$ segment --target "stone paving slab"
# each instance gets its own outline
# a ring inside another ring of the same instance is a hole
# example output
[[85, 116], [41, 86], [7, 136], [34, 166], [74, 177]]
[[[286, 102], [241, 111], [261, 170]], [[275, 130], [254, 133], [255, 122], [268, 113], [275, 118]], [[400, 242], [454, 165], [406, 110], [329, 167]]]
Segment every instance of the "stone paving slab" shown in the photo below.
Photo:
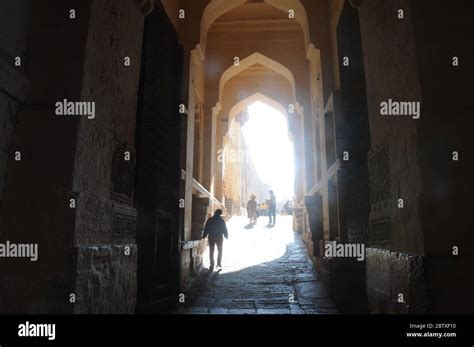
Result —
[[208, 271], [208, 254], [205, 254], [204, 269], [199, 277], [185, 294], [187, 301], [173, 313], [178, 314], [217, 314], [246, 315], [331, 314], [338, 313], [329, 297], [327, 291], [307, 254], [306, 249], [300, 236], [293, 232], [291, 216], [278, 218], [276, 228], [269, 229], [258, 225], [249, 230], [244, 228], [247, 222], [246, 218], [234, 217], [228, 224], [229, 240], [224, 243], [223, 269], [217, 273]]
[[276, 310], [284, 309], [285, 310], [290, 308], [290, 304], [288, 303], [280, 303], [282, 302], [275, 303], [277, 302], [269, 303], [265, 303], [257, 302], [255, 305], [257, 309], [261, 309]]

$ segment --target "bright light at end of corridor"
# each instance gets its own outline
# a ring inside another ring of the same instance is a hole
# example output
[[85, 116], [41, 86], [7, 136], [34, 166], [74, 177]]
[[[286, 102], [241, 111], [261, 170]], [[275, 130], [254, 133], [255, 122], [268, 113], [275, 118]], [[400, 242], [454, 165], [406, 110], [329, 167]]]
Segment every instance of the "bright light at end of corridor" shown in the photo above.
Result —
[[[294, 235], [292, 225], [293, 221], [292, 216], [285, 216], [277, 215], [276, 224], [274, 228], [269, 228], [265, 227], [268, 217], [264, 216], [258, 218], [257, 224], [250, 229], [244, 228], [248, 223], [248, 218], [241, 216], [234, 216], [228, 221], [227, 226], [229, 233], [229, 239], [224, 241], [222, 263], [224, 267], [220, 274], [233, 273], [248, 269], [255, 266], [268, 266], [268, 263], [277, 261], [286, 254], [288, 245], [294, 242]], [[204, 267], [209, 269], [209, 246], [204, 255]], [[217, 249], [215, 255], [217, 258]]]
[[251, 156], [258, 174], [263, 182], [269, 184], [275, 192], [278, 201], [285, 201], [294, 196], [294, 167], [293, 146], [288, 137], [288, 125], [285, 116], [276, 110], [261, 102], [256, 102], [248, 107], [249, 119], [242, 129], [243, 134]]

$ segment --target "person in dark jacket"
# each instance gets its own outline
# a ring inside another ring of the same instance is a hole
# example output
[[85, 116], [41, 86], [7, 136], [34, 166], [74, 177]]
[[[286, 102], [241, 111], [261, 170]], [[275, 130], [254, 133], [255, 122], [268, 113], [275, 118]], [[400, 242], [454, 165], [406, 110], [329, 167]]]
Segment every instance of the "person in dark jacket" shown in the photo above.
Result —
[[247, 211], [249, 220], [249, 225], [256, 224], [257, 218], [257, 205], [255, 193], [250, 196], [250, 199], [247, 204]]
[[214, 216], [208, 219], [205, 225], [203, 235], [203, 239], [209, 235], [208, 239], [210, 250], [210, 271], [214, 270], [214, 254], [215, 246], [217, 245], [218, 252], [217, 263], [217, 267], [221, 268], [222, 253], [223, 247], [223, 237], [228, 238], [228, 233], [225, 221], [221, 218], [222, 212], [221, 208], [215, 211]]

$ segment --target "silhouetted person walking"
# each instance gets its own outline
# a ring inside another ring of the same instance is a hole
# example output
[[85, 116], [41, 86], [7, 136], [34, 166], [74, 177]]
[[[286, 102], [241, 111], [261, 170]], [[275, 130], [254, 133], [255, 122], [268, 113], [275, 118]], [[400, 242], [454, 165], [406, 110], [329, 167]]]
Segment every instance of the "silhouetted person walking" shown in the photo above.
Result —
[[253, 194], [252, 194], [247, 204], [247, 211], [249, 220], [249, 225], [254, 224], [256, 224], [257, 218], [257, 207], [256, 196]]
[[[274, 226], [276, 221], [276, 197], [272, 189], [268, 192], [270, 193], [270, 197], [268, 205], [269, 226]], [[273, 221], [272, 219], [273, 216]]]
[[228, 238], [228, 233], [225, 221], [221, 218], [222, 213], [222, 209], [217, 209], [214, 214], [214, 216], [208, 219], [205, 225], [203, 236], [203, 240], [208, 234], [209, 236], [208, 240], [210, 249], [210, 270], [212, 271], [214, 268], [214, 254], [215, 246], [217, 245], [218, 252], [217, 263], [217, 267], [222, 267], [221, 262], [222, 258], [223, 242], [223, 237]]

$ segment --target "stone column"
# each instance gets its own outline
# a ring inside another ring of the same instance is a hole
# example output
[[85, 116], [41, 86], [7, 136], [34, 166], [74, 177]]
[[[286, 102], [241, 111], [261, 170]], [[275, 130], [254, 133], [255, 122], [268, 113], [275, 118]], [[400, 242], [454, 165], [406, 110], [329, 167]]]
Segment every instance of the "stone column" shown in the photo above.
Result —
[[224, 146], [223, 139], [222, 130], [218, 130], [216, 137], [216, 150], [215, 173], [215, 196], [219, 201], [223, 202], [223, 161], [219, 160], [219, 151], [222, 151]]
[[210, 156], [210, 162], [209, 179], [210, 184], [208, 188], [212, 196], [215, 196], [216, 190], [216, 172], [217, 150], [216, 145], [217, 145], [216, 141], [217, 133], [217, 123], [218, 115], [221, 109], [220, 105], [218, 104], [212, 109], [211, 122], [210, 147], [210, 151], [208, 155]]
[[[135, 135], [137, 111], [137, 99], [140, 74], [144, 16], [136, 4], [126, 0], [120, 0], [115, 3], [92, 1], [84, 61], [80, 100], [96, 102], [96, 119], [80, 118], [75, 155], [72, 188], [76, 200], [74, 234], [74, 249], [77, 259], [75, 287], [77, 302], [74, 306], [74, 313], [134, 313], [137, 296], [137, 211], [134, 205], [135, 185]], [[130, 57], [130, 66], [124, 65], [124, 57]], [[113, 46], [109, 45], [111, 37], [117, 38]]]
[[302, 134], [303, 129], [302, 118], [300, 114], [293, 114], [296, 131], [293, 137], [293, 143], [295, 163], [295, 203], [301, 203], [303, 200], [306, 188], [305, 183], [305, 177], [304, 172], [305, 164], [304, 159], [303, 132]]
[[302, 203], [305, 194], [307, 190], [306, 179], [306, 152], [304, 134], [305, 134], [304, 113], [304, 109], [297, 104], [294, 115], [298, 124], [298, 130], [299, 134], [295, 140], [295, 146], [296, 158], [295, 162], [297, 167], [297, 173], [299, 176], [294, 177], [297, 181], [298, 188], [297, 192], [299, 192], [300, 196], [297, 196], [297, 201]]
[[212, 162], [213, 154], [212, 150], [213, 134], [212, 130], [213, 126], [213, 113], [212, 108], [205, 104], [204, 108], [203, 121], [203, 133], [202, 160], [202, 180], [201, 184], [209, 191], [211, 191], [212, 177]]
[[189, 73], [190, 75], [188, 96], [189, 94], [188, 105], [187, 133], [186, 164], [185, 197], [184, 226], [184, 236], [186, 240], [191, 239], [192, 219], [192, 193], [194, 173], [193, 174], [194, 162], [194, 148], [195, 114], [196, 103], [195, 88], [193, 83], [197, 68], [203, 62], [203, 56], [198, 54], [197, 50], [193, 50], [191, 53], [190, 69]]

